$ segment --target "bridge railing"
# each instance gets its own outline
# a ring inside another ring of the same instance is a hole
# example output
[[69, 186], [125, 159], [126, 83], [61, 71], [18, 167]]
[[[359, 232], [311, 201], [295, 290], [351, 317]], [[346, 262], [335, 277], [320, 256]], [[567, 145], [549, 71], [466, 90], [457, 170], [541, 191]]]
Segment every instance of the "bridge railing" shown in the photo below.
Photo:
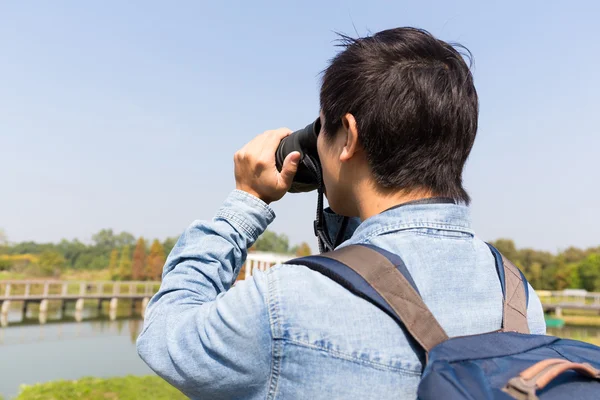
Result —
[[265, 252], [253, 252], [248, 254], [246, 261], [242, 268], [239, 279], [247, 279], [257, 270], [264, 271], [276, 264], [283, 263], [296, 257], [294, 254], [285, 254]]
[[544, 304], [568, 304], [591, 305], [595, 305], [600, 306], [600, 292], [588, 292], [584, 290], [576, 289], [567, 289], [562, 291], [549, 291], [537, 290], [536, 292], [540, 298], [541, 302]]
[[161, 282], [153, 281], [72, 281], [50, 280], [5, 280], [0, 282], [0, 299], [9, 299], [14, 296], [27, 297], [57, 297], [78, 296], [83, 298], [101, 295], [123, 295], [127, 294], [152, 296], [159, 288]]

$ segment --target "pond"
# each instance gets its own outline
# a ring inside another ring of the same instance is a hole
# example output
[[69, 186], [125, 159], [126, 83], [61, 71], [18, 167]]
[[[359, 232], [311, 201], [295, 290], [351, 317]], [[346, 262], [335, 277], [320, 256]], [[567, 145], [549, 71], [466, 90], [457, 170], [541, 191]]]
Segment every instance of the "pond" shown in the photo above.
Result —
[[11, 310], [0, 331], [0, 358], [2, 366], [0, 376], [0, 395], [8, 399], [17, 395], [21, 384], [32, 384], [61, 379], [77, 379], [85, 376], [106, 377], [133, 375], [148, 375], [153, 373], [137, 355], [135, 341], [141, 330], [143, 322], [141, 318], [132, 313], [130, 303], [123, 302], [123, 306], [118, 309], [116, 319], [111, 320], [105, 311], [101, 311], [95, 306], [86, 307], [79, 315], [72, 309], [67, 308], [64, 313], [59, 309], [50, 308], [41, 325], [39, 311], [30, 308], [25, 319], [19, 309]]

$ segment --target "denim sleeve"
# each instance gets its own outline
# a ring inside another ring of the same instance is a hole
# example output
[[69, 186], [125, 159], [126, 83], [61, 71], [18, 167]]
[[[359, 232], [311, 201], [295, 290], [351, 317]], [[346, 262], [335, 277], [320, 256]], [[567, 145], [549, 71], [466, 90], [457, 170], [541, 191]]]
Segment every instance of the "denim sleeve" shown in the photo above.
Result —
[[272, 338], [267, 303], [267, 285], [265, 275], [257, 272], [251, 279], [233, 284], [247, 255], [247, 250], [275, 217], [273, 211], [263, 202], [247, 193], [235, 190], [227, 199], [212, 222], [195, 221], [182, 235], [167, 259], [160, 289], [152, 298], [146, 310], [143, 330], [137, 341], [138, 353], [153, 371], [191, 398], [227, 399], [245, 397], [266, 397], [270, 378]]
[[528, 323], [529, 329], [531, 334], [546, 335], [546, 325], [545, 321], [543, 308], [539, 297], [531, 285], [528, 282], [529, 300], [527, 310]]

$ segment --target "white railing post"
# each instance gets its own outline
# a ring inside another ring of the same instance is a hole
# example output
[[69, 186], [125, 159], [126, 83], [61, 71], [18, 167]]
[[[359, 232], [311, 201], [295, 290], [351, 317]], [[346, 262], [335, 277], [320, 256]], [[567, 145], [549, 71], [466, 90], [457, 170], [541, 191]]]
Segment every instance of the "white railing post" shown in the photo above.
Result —
[[11, 284], [9, 281], [6, 285], [5, 290], [5, 296], [8, 297], [10, 296], [11, 288]]
[[49, 288], [50, 282], [46, 281], [44, 284], [44, 288], [43, 295], [45, 297], [47, 297], [49, 293]]
[[80, 282], [80, 295], [83, 296], [85, 295], [85, 291], [86, 287], [85, 286], [85, 282]]
[[25, 285], [25, 294], [23, 294], [27, 297], [29, 296], [30, 292], [30, 282], [27, 282]]

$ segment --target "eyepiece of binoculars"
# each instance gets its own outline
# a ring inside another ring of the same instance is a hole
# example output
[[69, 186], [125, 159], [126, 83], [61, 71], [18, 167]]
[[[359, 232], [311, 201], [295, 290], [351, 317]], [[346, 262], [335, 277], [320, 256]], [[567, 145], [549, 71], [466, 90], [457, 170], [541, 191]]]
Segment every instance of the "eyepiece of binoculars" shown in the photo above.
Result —
[[[317, 139], [321, 128], [320, 119], [319, 117], [315, 121], [303, 128], [292, 133], [281, 141], [276, 151], [276, 165], [278, 170], [281, 171], [286, 156], [292, 152], [299, 151], [304, 161], [305, 157], [310, 157], [313, 162], [319, 163], [319, 159], [317, 151]], [[289, 193], [297, 193], [313, 191], [318, 188], [318, 181], [315, 173], [306, 166], [304, 162], [300, 162], [298, 169], [291, 187]]]

